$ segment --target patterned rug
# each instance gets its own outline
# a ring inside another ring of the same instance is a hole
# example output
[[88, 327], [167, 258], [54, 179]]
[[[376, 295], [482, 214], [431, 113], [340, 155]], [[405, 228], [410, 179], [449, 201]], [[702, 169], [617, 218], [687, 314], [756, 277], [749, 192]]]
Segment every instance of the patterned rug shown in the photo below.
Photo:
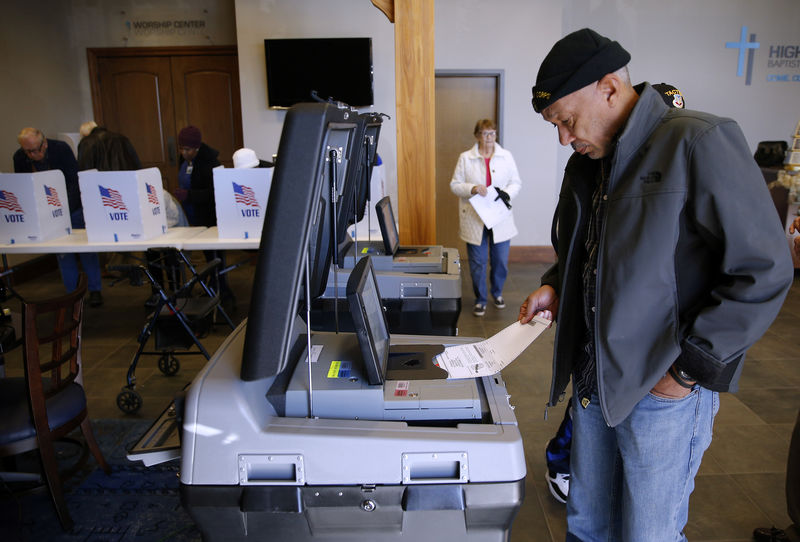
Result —
[[[109, 476], [97, 468], [91, 455], [84, 467], [65, 483], [67, 505], [75, 525], [71, 531], [65, 532], [61, 527], [49, 496], [45, 490], [22, 496], [10, 496], [5, 483], [0, 488], [0, 539], [4, 542], [29, 542], [51, 541], [56, 542], [199, 541], [201, 537], [188, 513], [181, 507], [179, 495], [178, 461], [148, 468], [126, 460], [125, 453], [150, 425], [151, 421], [107, 420], [93, 420], [93, 429], [104, 456], [113, 469]], [[69, 465], [78, 455], [77, 446], [65, 445], [59, 452], [59, 461]]]

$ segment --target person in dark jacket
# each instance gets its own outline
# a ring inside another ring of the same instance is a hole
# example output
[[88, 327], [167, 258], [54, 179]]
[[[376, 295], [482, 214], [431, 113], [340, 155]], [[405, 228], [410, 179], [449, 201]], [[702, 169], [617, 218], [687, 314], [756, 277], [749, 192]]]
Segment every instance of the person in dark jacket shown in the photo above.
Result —
[[126, 136], [110, 131], [103, 127], [98, 126], [94, 121], [87, 121], [81, 125], [79, 133], [83, 136], [78, 145], [78, 170], [96, 169], [100, 171], [123, 171], [138, 170], [142, 168], [140, 160], [133, 145]]
[[[547, 467], [546, 482], [551, 494], [558, 502], [565, 503], [569, 493], [569, 483], [570, 477], [569, 460], [572, 437], [572, 399], [570, 398], [565, 409], [564, 417], [555, 435], [548, 443], [545, 450], [545, 455]], [[685, 108], [685, 101], [683, 95], [675, 86], [665, 83], [651, 85], [659, 94], [668, 106], [681, 109]]]
[[760, 338], [777, 315], [794, 277], [784, 234], [763, 179], [736, 122], [697, 111], [669, 108], [649, 83], [633, 88], [627, 68], [631, 56], [620, 44], [585, 28], [565, 36], [555, 44], [540, 66], [532, 98], [533, 109], [556, 128], [561, 145], [571, 145], [574, 151], [565, 169], [551, 235], [558, 260], [542, 277], [542, 284], [520, 306], [520, 322], [526, 324], [537, 314], [557, 321], [549, 406], [555, 405], [573, 379], [573, 437], [570, 458], [571, 477], [567, 505], [567, 541], [642, 540], [653, 542], [687, 540], [682, 531], [688, 519], [689, 499], [704, 452], [710, 444], [720, 391], [736, 391], [746, 350]]
[[174, 192], [177, 199], [182, 203], [190, 224], [194, 226], [205, 226], [210, 227], [216, 225], [216, 216], [213, 179], [213, 168], [220, 165], [218, 158], [219, 152], [202, 142], [202, 133], [197, 127], [190, 125], [180, 131], [178, 137], [179, 152], [181, 157], [178, 176], [179, 185]]
[[[178, 178], [179, 186], [175, 190], [175, 196], [182, 204], [190, 225], [211, 227], [217, 225], [213, 177], [213, 168], [219, 166], [218, 151], [203, 143], [201, 131], [196, 126], [190, 125], [180, 130], [178, 137], [179, 150], [181, 157]], [[235, 307], [235, 299], [224, 274], [220, 274], [218, 284], [218, 290], [227, 309], [231, 312]], [[225, 267], [224, 251], [204, 251], [205, 259], [210, 262], [215, 257], [221, 260], [221, 269]]]
[[[78, 165], [72, 150], [66, 142], [47, 138], [38, 128], [26, 127], [19, 132], [17, 139], [20, 147], [13, 156], [14, 170], [17, 174], [58, 169], [63, 173], [66, 187], [72, 228], [77, 229], [85, 228], [78, 178]], [[78, 260], [87, 274], [89, 293], [89, 305], [95, 308], [103, 304], [101, 291], [102, 283], [98, 253], [70, 254], [57, 254], [57, 259], [65, 287], [69, 293], [76, 288], [79, 275]]]

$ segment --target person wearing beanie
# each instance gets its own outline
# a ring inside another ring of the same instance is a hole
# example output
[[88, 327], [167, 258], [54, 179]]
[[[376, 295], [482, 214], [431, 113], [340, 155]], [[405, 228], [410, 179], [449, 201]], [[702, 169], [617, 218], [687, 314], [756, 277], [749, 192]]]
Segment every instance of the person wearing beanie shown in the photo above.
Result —
[[777, 314], [793, 280], [793, 268], [783, 232], [770, 197], [741, 130], [734, 121], [695, 111], [668, 107], [652, 85], [632, 86], [627, 66], [632, 56], [620, 44], [585, 27], [560, 39], [542, 61], [532, 91], [532, 108], [556, 128], [560, 143], [574, 149], [565, 169], [551, 234], [558, 259], [520, 307], [519, 318], [524, 325], [538, 314], [557, 322], [549, 406], [555, 406], [572, 379], [573, 427], [570, 461], [571, 478], [566, 512], [568, 541], [617, 540], [659, 542], [686, 540], [683, 530], [688, 518], [690, 496], [703, 454], [711, 442], [713, 421], [719, 406], [718, 393], [736, 391], [745, 353], [763, 334]]
[[216, 225], [216, 216], [213, 181], [213, 168], [219, 166], [218, 151], [203, 143], [201, 131], [196, 126], [190, 125], [180, 130], [178, 137], [178, 142], [180, 157], [178, 178], [179, 186], [175, 191], [176, 198], [182, 203], [190, 224], [194, 226], [206, 226], [210, 227]]
[[[202, 134], [198, 127], [190, 125], [180, 130], [178, 137], [178, 148], [180, 155], [178, 179], [179, 186], [175, 190], [174, 195], [181, 204], [190, 225], [212, 227], [217, 225], [213, 177], [213, 168], [221, 165], [218, 159], [219, 152], [202, 142]], [[224, 274], [219, 276], [218, 289], [224, 303], [231, 303], [225, 308], [230, 311], [235, 307], [234, 298]], [[210, 250], [203, 253], [207, 261], [217, 258], [222, 259], [222, 269], [225, 265], [224, 252]]]
[[[564, 505], [569, 493], [570, 474], [569, 463], [572, 435], [572, 397], [567, 403], [562, 421], [555, 435], [548, 443], [545, 450], [545, 456], [547, 467], [547, 471], [545, 476], [547, 485], [553, 498]], [[685, 108], [685, 101], [682, 94], [675, 86], [665, 83], [652, 85], [669, 107]], [[634, 87], [640, 89], [644, 84]]]

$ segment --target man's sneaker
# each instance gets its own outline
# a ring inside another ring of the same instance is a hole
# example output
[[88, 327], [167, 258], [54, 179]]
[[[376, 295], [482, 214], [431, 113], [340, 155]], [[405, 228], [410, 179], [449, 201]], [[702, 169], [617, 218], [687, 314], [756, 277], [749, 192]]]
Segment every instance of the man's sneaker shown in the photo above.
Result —
[[90, 307], [98, 307], [103, 305], [103, 300], [102, 295], [100, 291], [91, 291], [88, 298]]
[[494, 304], [497, 309], [504, 309], [506, 306], [506, 304], [503, 297], [501, 296], [497, 296], [499, 297], [494, 298]]
[[473, 315], [478, 317], [486, 315], [485, 314], [485, 309], [486, 309], [485, 305], [480, 303], [476, 303], [474, 306], [473, 311]]
[[570, 473], [557, 473], [548, 469], [546, 476], [546, 481], [551, 494], [559, 502], [565, 504], [569, 491]]

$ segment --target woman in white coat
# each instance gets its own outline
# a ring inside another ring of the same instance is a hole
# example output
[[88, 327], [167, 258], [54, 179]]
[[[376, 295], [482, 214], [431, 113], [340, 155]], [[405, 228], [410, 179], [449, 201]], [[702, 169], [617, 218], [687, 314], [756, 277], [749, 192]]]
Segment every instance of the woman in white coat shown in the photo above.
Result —
[[[450, 184], [452, 192], [459, 197], [460, 238], [466, 242], [471, 276], [475, 298], [473, 315], [484, 316], [489, 293], [491, 293], [495, 307], [499, 309], [506, 308], [502, 292], [507, 273], [510, 239], [518, 233], [512, 214], [491, 229], [487, 228], [469, 201], [476, 193], [483, 197], [500, 198], [511, 209], [510, 201], [519, 193], [521, 183], [516, 164], [510, 152], [502, 148], [496, 141], [497, 134], [494, 122], [488, 119], [482, 119], [475, 124], [474, 135], [477, 141], [471, 149], [461, 153]], [[486, 276], [487, 262], [491, 262], [490, 283], [491, 291], [487, 292]]]

